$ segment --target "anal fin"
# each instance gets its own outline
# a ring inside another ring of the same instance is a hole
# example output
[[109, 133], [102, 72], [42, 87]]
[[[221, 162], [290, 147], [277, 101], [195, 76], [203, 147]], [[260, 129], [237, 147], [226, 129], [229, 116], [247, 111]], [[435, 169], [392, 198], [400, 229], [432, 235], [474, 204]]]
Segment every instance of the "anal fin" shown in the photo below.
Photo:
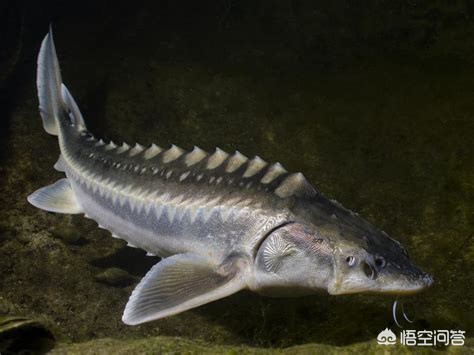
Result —
[[54, 165], [54, 169], [60, 172], [64, 172], [65, 170], [65, 165], [64, 161], [62, 157], [62, 155], [60, 155], [57, 161]]
[[190, 253], [185, 253], [172, 256], [164, 259], [153, 267], [140, 282], [133, 292], [126, 306], [122, 319], [125, 324], [135, 325], [173, 315], [225, 297], [237, 292], [246, 287], [237, 268], [224, 271], [218, 266], [197, 255]]
[[83, 211], [76, 199], [73, 191], [67, 179], [63, 178], [51, 185], [39, 189], [28, 196], [28, 203], [29, 202], [36, 207], [47, 211], [61, 213], [74, 214], [83, 213]]

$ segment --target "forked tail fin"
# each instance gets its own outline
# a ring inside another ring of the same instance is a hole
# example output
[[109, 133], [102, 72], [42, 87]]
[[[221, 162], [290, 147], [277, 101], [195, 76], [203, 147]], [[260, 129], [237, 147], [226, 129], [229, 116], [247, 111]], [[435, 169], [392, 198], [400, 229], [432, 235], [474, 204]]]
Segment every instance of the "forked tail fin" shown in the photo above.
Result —
[[[51, 27], [50, 30], [43, 40], [38, 58], [37, 83], [39, 102], [39, 106], [44, 128], [47, 132], [53, 135], [60, 135], [62, 131], [61, 127], [72, 124], [76, 130], [84, 130], [85, 127], [83, 118], [74, 100], [64, 84], [62, 83], [58, 61], [54, 45]], [[48, 211], [62, 213], [84, 213], [68, 180], [66, 179], [61, 179], [52, 185], [41, 188], [28, 196], [28, 201], [33, 205], [41, 209]], [[64, 171], [64, 162], [61, 155], [54, 167], [60, 171]]]
[[51, 26], [49, 32], [43, 39], [37, 62], [38, 67], [37, 72], [37, 85], [39, 101], [39, 107], [44, 129], [50, 134], [54, 135], [58, 135], [58, 126], [61, 115], [65, 115], [78, 130], [84, 130], [85, 126], [83, 118], [79, 110], [77, 105], [69, 92], [62, 82], [60, 70], [53, 39]]

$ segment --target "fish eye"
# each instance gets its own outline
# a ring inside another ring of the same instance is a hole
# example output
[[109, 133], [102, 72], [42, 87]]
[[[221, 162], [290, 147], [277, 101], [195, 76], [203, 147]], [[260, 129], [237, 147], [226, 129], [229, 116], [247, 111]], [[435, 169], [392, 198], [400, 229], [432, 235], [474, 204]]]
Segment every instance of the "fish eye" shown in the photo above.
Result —
[[363, 270], [367, 277], [371, 279], [375, 279], [376, 277], [376, 273], [374, 269], [369, 263], [365, 262], [364, 262], [363, 266]]
[[348, 256], [347, 258], [346, 256], [346, 261], [349, 266], [354, 266], [356, 263], [356, 258], [353, 256]]
[[378, 257], [375, 257], [375, 265], [380, 268], [384, 268], [386, 264], [386, 262], [384, 258], [380, 256], [376, 256]]

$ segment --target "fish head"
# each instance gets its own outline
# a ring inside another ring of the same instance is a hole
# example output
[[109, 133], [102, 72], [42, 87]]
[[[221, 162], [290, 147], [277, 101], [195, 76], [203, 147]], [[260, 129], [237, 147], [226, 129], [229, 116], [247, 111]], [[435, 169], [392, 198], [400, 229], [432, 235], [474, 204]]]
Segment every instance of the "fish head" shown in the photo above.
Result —
[[338, 202], [327, 198], [321, 194], [315, 194], [311, 198], [299, 201], [294, 209], [295, 215], [299, 217], [301, 223], [312, 226], [332, 247], [332, 264], [334, 269], [326, 286], [329, 293], [335, 295], [357, 293], [411, 294], [424, 290], [433, 283], [433, 278], [412, 263], [406, 250], [401, 243], [390, 237], [385, 233], [357, 214], [345, 208]]
[[356, 214], [337, 205], [324, 201], [313, 209], [305, 207], [305, 214], [300, 214], [304, 217], [273, 230], [260, 244], [256, 253], [254, 272], [255, 287], [251, 287], [254, 291], [271, 296], [296, 296], [315, 293], [320, 290], [325, 290], [333, 295], [360, 293], [412, 294], [424, 290], [433, 283], [433, 278], [412, 263], [405, 248], [397, 241], [393, 239]]
[[416, 293], [425, 289], [433, 284], [433, 278], [412, 263], [405, 248], [397, 241], [380, 232], [361, 236], [359, 231], [350, 236], [347, 230], [343, 236], [339, 236], [334, 244], [334, 277], [328, 288], [329, 293], [335, 295], [357, 293], [381, 293], [401, 295]]

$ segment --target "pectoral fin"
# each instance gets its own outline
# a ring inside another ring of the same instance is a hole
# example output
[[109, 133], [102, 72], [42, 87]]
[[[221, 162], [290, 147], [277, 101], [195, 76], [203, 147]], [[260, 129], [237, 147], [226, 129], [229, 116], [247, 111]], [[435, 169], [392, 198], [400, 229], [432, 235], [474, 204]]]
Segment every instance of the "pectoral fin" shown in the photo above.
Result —
[[177, 255], [164, 259], [153, 267], [135, 288], [126, 306], [122, 319], [125, 324], [134, 325], [170, 316], [233, 294], [246, 287], [237, 270], [225, 271], [201, 257], [190, 253]]
[[75, 197], [75, 195], [67, 179], [63, 178], [51, 185], [39, 189], [27, 197], [28, 201], [36, 207], [47, 211], [60, 213], [75, 214], [83, 212], [82, 208], [78, 203]]

